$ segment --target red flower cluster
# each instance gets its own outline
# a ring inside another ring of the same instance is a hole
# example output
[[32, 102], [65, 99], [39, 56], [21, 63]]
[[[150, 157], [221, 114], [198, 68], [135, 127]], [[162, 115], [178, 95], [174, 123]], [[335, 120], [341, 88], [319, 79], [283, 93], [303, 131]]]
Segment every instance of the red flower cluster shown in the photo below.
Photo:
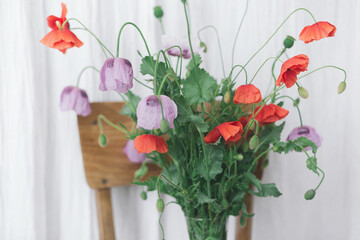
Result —
[[284, 82], [286, 86], [288, 88], [292, 87], [296, 82], [297, 80], [297, 75], [301, 72], [306, 71], [309, 63], [309, 59], [305, 54], [301, 54], [291, 58], [284, 62], [281, 68], [281, 72], [276, 82], [276, 86], [280, 86]]
[[69, 30], [69, 24], [67, 23], [63, 26], [62, 26], [66, 19], [67, 9], [66, 5], [62, 2], [62, 12], [60, 18], [52, 15], [47, 18], [48, 25], [53, 30], [47, 34], [40, 42], [49, 47], [57, 49], [65, 54], [67, 49], [74, 47], [74, 46], [79, 47], [83, 45], [83, 44], [76, 36], [73, 32]]
[[254, 113], [250, 115], [250, 119], [255, 113], [255, 115], [254, 119], [257, 120], [260, 126], [265, 125], [267, 125], [275, 122], [284, 118], [288, 115], [289, 111], [277, 105], [273, 104], [272, 104], [267, 105], [263, 106], [265, 107], [259, 106], [254, 110]]

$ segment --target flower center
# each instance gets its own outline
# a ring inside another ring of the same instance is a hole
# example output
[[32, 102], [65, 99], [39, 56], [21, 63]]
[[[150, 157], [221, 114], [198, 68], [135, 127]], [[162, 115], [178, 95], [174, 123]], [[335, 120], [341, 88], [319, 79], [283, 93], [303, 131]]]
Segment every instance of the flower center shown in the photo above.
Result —
[[309, 134], [310, 132], [311, 131], [307, 128], [302, 128], [298, 129], [297, 133], [300, 135]]
[[114, 64], [114, 59], [109, 59], [107, 63], [106, 64], [106, 65], [108, 68], [112, 68]]
[[159, 101], [157, 96], [152, 96], [146, 101], [146, 105], [149, 106], [153, 106], [151, 107], [156, 106], [160, 105], [159, 104]]

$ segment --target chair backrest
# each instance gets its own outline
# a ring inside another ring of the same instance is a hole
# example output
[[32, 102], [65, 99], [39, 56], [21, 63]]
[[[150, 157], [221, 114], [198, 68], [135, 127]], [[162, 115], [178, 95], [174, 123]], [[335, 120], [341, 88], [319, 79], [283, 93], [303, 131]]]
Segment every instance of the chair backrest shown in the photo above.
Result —
[[[141, 165], [130, 162], [122, 151], [127, 141], [124, 137], [124, 134], [116, 130], [103, 121], [103, 127], [107, 140], [107, 146], [103, 148], [99, 146], [98, 141], [100, 133], [97, 118], [99, 114], [102, 114], [112, 122], [116, 124], [120, 122], [130, 130], [134, 124], [131, 118], [120, 114], [120, 112], [125, 103], [119, 102], [100, 102], [91, 104], [92, 113], [86, 117], [78, 116], [78, 123], [81, 147], [86, 178], [88, 185], [95, 190], [97, 207], [100, 237], [101, 240], [115, 240], [115, 236], [114, 229], [112, 211], [110, 188], [114, 186], [121, 186], [130, 185], [133, 180], [135, 172]], [[237, 220], [237, 231], [236, 240], [250, 240], [250, 223], [245, 228], [241, 228]], [[151, 163], [147, 176], [156, 176], [160, 174], [161, 170]]]

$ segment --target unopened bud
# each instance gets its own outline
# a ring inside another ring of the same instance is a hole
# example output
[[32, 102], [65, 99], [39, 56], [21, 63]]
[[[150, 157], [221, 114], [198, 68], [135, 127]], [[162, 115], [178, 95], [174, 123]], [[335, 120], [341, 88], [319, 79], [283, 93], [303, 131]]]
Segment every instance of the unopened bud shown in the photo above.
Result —
[[252, 151], [253, 150], [258, 146], [259, 140], [259, 139], [257, 135], [255, 135], [250, 139], [249, 143], [249, 147]]
[[347, 82], [343, 81], [339, 84], [338, 89], [338, 94], [341, 94], [343, 91], [344, 93], [344, 91], [346, 88], [346, 83]]
[[155, 6], [154, 9], [154, 16], [159, 19], [163, 17], [164, 13], [161, 6]]
[[175, 73], [173, 69], [174, 68], [168, 68], [167, 73], [169, 74], [168, 77], [172, 83], [175, 79]]
[[275, 152], [278, 151], [278, 146], [273, 146], [272, 150]]
[[308, 190], [305, 194], [304, 197], [306, 200], [311, 200], [315, 197], [316, 193], [317, 192], [313, 189]]
[[225, 103], [229, 103], [230, 101], [231, 95], [230, 91], [226, 91], [226, 93], [224, 95], [224, 101]]
[[159, 212], [159, 213], [163, 213], [164, 209], [164, 202], [160, 197], [157, 201], [156, 205]]
[[167, 120], [166, 119], [162, 119], [160, 123], [160, 131], [163, 133], [167, 133], [169, 131], [170, 127], [170, 126]]
[[239, 154], [235, 156], [235, 159], [240, 161], [243, 160], [243, 155], [241, 154]]
[[141, 198], [144, 200], [148, 199], [147, 198], [147, 193], [144, 191], [142, 191], [141, 194]]
[[298, 86], [298, 92], [301, 97], [305, 99], [307, 99], [309, 95], [308, 91], [304, 88], [300, 86], [299, 88]]
[[255, 121], [251, 121], [249, 127], [250, 130], [253, 131], [254, 131], [254, 130], [256, 126], [256, 125]]
[[201, 40], [200, 44], [200, 48], [203, 48], [203, 52], [206, 53], [207, 53], [207, 45], [203, 42]]
[[294, 38], [291, 36], [287, 35], [287, 36], [283, 42], [284, 47], [289, 49], [290, 48], [294, 45], [295, 38]]
[[105, 147], [107, 143], [107, 139], [105, 135], [104, 134], [100, 134], [99, 139], [98, 137], [98, 142], [101, 147]]

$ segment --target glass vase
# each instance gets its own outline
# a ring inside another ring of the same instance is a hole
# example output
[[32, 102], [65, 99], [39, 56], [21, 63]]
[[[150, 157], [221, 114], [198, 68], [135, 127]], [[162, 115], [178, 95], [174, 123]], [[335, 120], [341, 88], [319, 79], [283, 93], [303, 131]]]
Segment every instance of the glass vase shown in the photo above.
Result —
[[217, 216], [216, 220], [205, 218], [196, 218], [186, 217], [187, 225], [188, 229], [189, 237], [190, 240], [226, 240], [227, 236], [227, 223], [228, 217], [224, 216]]

